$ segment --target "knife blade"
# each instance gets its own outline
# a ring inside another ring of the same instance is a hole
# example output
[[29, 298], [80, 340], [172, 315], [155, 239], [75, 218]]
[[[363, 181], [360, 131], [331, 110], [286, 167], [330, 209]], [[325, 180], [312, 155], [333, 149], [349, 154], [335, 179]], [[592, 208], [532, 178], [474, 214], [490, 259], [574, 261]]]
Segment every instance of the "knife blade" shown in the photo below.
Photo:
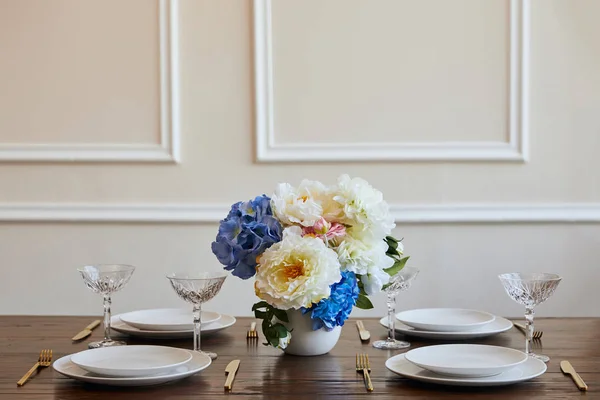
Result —
[[560, 367], [562, 372], [571, 376], [571, 377], [577, 386], [579, 390], [583, 391], [587, 391], [588, 387], [587, 385], [575, 370], [569, 361], [564, 360], [560, 362]]
[[95, 320], [80, 332], [73, 337], [72, 339], [73, 341], [77, 341], [83, 339], [91, 334], [93, 329], [94, 329], [101, 324], [101, 320]]
[[240, 361], [241, 360], [237, 359], [232, 361], [226, 366], [225, 373], [227, 374], [227, 378], [225, 382], [224, 387], [227, 391], [232, 389], [233, 381], [240, 364]]

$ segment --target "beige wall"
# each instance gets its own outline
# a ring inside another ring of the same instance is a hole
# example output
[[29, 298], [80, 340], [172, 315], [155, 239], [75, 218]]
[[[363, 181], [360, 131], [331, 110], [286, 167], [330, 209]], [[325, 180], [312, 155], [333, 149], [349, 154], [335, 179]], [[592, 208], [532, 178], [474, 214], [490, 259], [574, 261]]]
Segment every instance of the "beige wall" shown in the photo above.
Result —
[[[0, 203], [0, 314], [99, 314], [101, 299], [85, 289], [74, 268], [89, 262], [125, 262], [139, 266], [129, 286], [114, 297], [114, 311], [182, 305], [163, 278], [168, 271], [190, 268], [218, 268], [209, 245], [230, 203], [272, 191], [278, 181], [296, 182], [305, 177], [332, 182], [341, 172], [363, 177], [383, 191], [397, 219], [396, 235], [405, 238], [406, 251], [423, 271], [412, 289], [399, 297], [399, 308], [433, 306], [477, 307], [501, 314], [518, 315], [522, 310], [504, 294], [496, 277], [499, 272], [544, 270], [560, 273], [565, 278], [555, 296], [539, 309], [539, 315], [599, 315], [600, 295], [593, 289], [600, 276], [597, 265], [600, 236], [600, 187], [592, 174], [598, 169], [600, 83], [599, 2], [592, 0], [425, 0], [304, 0], [243, 1], [239, 0], [92, 0], [0, 0]], [[249, 315], [253, 284], [230, 277], [210, 308], [236, 315]], [[354, 315], [383, 316], [383, 298], [377, 297], [375, 310]]]

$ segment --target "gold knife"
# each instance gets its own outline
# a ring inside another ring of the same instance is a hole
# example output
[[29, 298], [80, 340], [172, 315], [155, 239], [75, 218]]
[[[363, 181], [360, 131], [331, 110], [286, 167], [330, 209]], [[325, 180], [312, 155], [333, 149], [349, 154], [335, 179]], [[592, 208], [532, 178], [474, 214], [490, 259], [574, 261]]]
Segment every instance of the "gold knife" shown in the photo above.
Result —
[[365, 329], [363, 322], [360, 320], [359, 319], [356, 323], [360, 338], [363, 341], [368, 341], [370, 338], [370, 333], [369, 331]]
[[571, 377], [577, 386], [579, 390], [583, 391], [587, 391], [588, 387], [587, 385], [575, 370], [569, 361], [564, 360], [560, 362], [560, 367], [562, 372], [571, 376]]
[[227, 374], [227, 378], [224, 385], [225, 390], [232, 390], [233, 381], [235, 377], [237, 371], [239, 367], [240, 361], [241, 360], [237, 359], [232, 361], [226, 366], [225, 373]]
[[91, 334], [93, 329], [94, 329], [101, 324], [101, 320], [96, 320], [90, 324], [80, 332], [73, 337], [72, 340], [74, 341], [78, 341], [85, 338]]

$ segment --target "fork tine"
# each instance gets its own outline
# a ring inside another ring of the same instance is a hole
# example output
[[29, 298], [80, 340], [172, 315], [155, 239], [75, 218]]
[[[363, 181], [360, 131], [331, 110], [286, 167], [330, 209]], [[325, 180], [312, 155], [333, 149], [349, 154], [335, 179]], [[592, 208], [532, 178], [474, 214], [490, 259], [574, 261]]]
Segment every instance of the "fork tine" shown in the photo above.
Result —
[[365, 363], [365, 365], [368, 370], [370, 370], [370, 364], [368, 356], [368, 354], [365, 354], [366, 365]]

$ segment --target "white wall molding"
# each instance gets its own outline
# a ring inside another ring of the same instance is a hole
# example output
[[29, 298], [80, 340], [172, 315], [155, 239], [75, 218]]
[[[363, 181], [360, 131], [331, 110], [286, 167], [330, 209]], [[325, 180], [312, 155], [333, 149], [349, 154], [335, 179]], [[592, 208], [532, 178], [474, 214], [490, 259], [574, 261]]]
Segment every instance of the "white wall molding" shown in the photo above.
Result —
[[325, 161], [528, 161], [528, 83], [529, 31], [529, 0], [510, 0], [509, 102], [509, 123], [508, 142], [448, 142], [426, 143], [415, 142], [379, 143], [334, 143], [280, 144], [276, 143], [274, 118], [274, 98], [271, 0], [254, 0], [254, 51], [255, 73], [256, 154], [258, 161], [273, 162], [298, 161], [302, 162]]
[[107, 144], [91, 143], [87, 144], [67, 143], [63, 144], [41, 143], [0, 143], [0, 161], [33, 162], [67, 162], [71, 161], [90, 162], [179, 162], [180, 158], [179, 146], [180, 142], [178, 104], [179, 75], [178, 60], [178, 0], [158, 0], [159, 13], [160, 69], [160, 142], [155, 144], [148, 143], [130, 144], [124, 144], [111, 143]]
[[[216, 223], [225, 217], [230, 209], [230, 204], [104, 204], [82, 203], [0, 203], [0, 222], [128, 222], [151, 223]], [[407, 205], [393, 204], [389, 207], [398, 224], [490, 223], [577, 223], [600, 222], [600, 203], [540, 204], [481, 204], [432, 205]]]

